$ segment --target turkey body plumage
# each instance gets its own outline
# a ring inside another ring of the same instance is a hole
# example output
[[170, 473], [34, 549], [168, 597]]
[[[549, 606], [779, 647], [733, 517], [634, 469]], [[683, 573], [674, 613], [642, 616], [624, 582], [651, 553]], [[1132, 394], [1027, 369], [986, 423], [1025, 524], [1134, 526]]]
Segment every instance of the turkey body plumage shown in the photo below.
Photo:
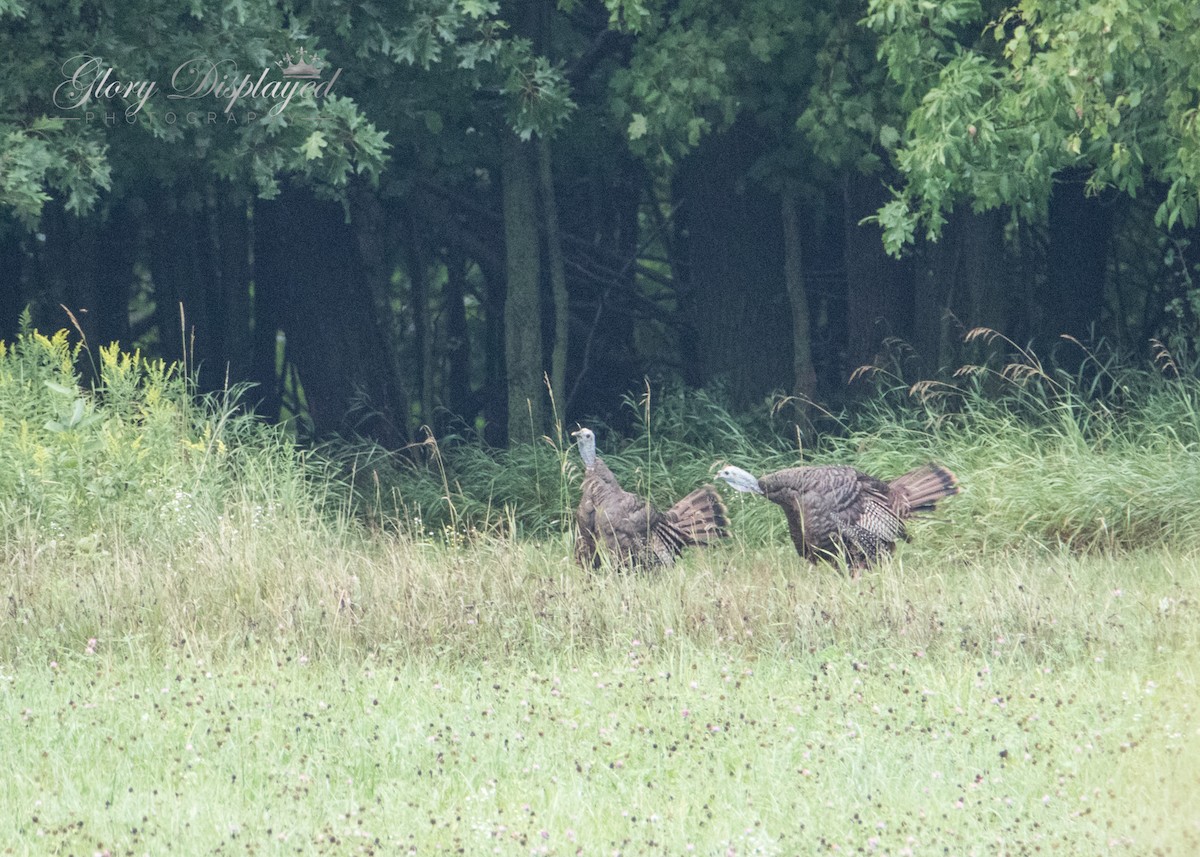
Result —
[[596, 456], [594, 434], [587, 428], [575, 432], [585, 466], [581, 500], [576, 512], [577, 534], [575, 544], [575, 560], [585, 568], [599, 568], [604, 553], [608, 554], [615, 565], [630, 568], [647, 568], [672, 565], [686, 547], [711, 545], [728, 534], [725, 507], [713, 486], [704, 486], [692, 492], [665, 511], [660, 511], [647, 501], [623, 489], [603, 460]]
[[909, 539], [904, 522], [915, 514], [933, 511], [938, 501], [959, 492], [957, 480], [951, 470], [936, 464], [929, 464], [913, 470], [889, 482], [879, 479], [850, 466], [804, 466], [785, 469], [757, 478], [745, 471], [732, 466], [722, 469], [716, 476], [738, 490], [761, 494], [784, 510], [792, 540], [799, 554], [810, 561], [843, 557], [852, 569], [868, 567], [883, 555], [891, 553], [897, 541]]

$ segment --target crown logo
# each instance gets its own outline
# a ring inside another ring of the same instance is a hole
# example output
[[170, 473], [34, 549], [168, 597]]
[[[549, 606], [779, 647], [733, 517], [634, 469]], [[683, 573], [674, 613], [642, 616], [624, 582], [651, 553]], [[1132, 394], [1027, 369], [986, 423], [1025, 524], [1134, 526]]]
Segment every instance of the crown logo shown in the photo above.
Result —
[[298, 59], [294, 60], [291, 54], [287, 53], [282, 61], [277, 61], [276, 65], [281, 68], [284, 78], [309, 79], [318, 79], [321, 74], [321, 67], [312, 63], [321, 61], [315, 54], [306, 55], [305, 49], [301, 47], [298, 53]]

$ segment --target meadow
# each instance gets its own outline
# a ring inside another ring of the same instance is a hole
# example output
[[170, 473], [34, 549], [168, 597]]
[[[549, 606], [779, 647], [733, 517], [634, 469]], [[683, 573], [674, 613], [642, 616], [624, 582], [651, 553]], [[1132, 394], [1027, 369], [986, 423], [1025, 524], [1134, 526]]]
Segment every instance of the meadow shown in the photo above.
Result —
[[[1180, 854], [1200, 852], [1200, 463], [1199, 386], [1187, 373], [1109, 366], [1104, 396], [1047, 372], [980, 367], [934, 388], [880, 382], [850, 421], [807, 446], [782, 416], [735, 421], [707, 394], [633, 400], [641, 422], [629, 441], [602, 433], [600, 450], [625, 484], [662, 501], [709, 477], [720, 460], [763, 471], [804, 459], [847, 461], [887, 476], [934, 457], [956, 470], [965, 488], [885, 564], [855, 580], [831, 566], [808, 567], [791, 550], [778, 509], [726, 493], [735, 533], [728, 542], [655, 575], [581, 571], [571, 563], [568, 516], [580, 469], [560, 433], [540, 447], [501, 452], [431, 443], [420, 466], [370, 449], [306, 452], [238, 410], [234, 396], [196, 400], [176, 369], [112, 349], [92, 355], [66, 339], [29, 334], [0, 350], [0, 611], [0, 854], [49, 854]], [[103, 382], [94, 393], [78, 387], [81, 363], [94, 359]]]

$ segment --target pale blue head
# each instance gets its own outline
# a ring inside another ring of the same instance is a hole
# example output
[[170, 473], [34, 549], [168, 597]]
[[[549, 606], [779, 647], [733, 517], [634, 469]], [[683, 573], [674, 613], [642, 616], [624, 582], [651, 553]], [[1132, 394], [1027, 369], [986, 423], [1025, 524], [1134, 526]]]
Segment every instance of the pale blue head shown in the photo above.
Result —
[[723, 468], [717, 473], [715, 478], [723, 480], [737, 491], [759, 494], [764, 494], [757, 478], [750, 473], [736, 466], [728, 465]]
[[586, 427], [582, 427], [572, 433], [572, 437], [577, 438], [578, 444], [578, 450], [586, 468], [590, 469], [594, 464], [596, 460], [596, 445], [594, 432]]

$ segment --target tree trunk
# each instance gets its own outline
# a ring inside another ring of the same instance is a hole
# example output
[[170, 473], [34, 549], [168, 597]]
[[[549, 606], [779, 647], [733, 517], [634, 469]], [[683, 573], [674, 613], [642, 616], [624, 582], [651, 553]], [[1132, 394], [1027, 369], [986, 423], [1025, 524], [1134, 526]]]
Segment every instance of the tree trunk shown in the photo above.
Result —
[[796, 208], [796, 196], [793, 189], [789, 188], [782, 194], [781, 200], [784, 252], [784, 276], [791, 308], [793, 351], [793, 374], [792, 395], [798, 399], [801, 411], [807, 416], [816, 394], [816, 378], [811, 349], [810, 314], [804, 275], [800, 228]]
[[[482, 437], [490, 446], [504, 445], [507, 426], [507, 391], [505, 381], [505, 333], [504, 328], [505, 278], [504, 225], [502, 215], [470, 198], [435, 184], [425, 183], [421, 187], [435, 192], [418, 195], [413, 206], [429, 219], [425, 227], [444, 238], [449, 272], [444, 302], [447, 322], [448, 395], [455, 397], [455, 404], [446, 403], [454, 415], [464, 417], [473, 429], [476, 416], [482, 416]], [[477, 347], [482, 363], [482, 379], [476, 391], [471, 388], [472, 357], [467, 325], [468, 274], [472, 263], [477, 266], [482, 282], [478, 290], [478, 321], [483, 326]]]
[[279, 200], [254, 200], [252, 212], [253, 230], [252, 270], [253, 286], [253, 327], [250, 342], [250, 378], [257, 386], [247, 394], [259, 416], [275, 423], [280, 419], [282, 399], [281, 379], [278, 365], [279, 335], [283, 325], [282, 316], [284, 297], [287, 288], [288, 250], [282, 206]]
[[252, 318], [251, 295], [251, 226], [248, 202], [227, 190], [219, 195], [217, 233], [219, 245], [220, 295], [220, 369], [227, 373], [231, 382], [244, 381], [250, 377], [252, 356], [251, 333]]
[[551, 356], [551, 387], [552, 395], [563, 397], [567, 396], [566, 383], [566, 370], [568, 354], [569, 323], [570, 319], [568, 295], [559, 224], [559, 218], [553, 178], [552, 150], [548, 141], [542, 136], [538, 144], [538, 160], [541, 197], [545, 228], [545, 238], [554, 312], [554, 340]]
[[793, 336], [788, 295], [783, 276], [783, 254], [779, 199], [752, 181], [746, 173], [765, 148], [755, 127], [741, 122], [724, 134], [706, 138], [681, 166], [673, 187], [680, 225], [682, 269], [676, 273], [681, 283], [681, 309], [687, 325], [681, 340], [685, 377], [696, 387], [720, 380], [727, 384], [735, 407], [755, 405], [774, 390], [788, 389], [794, 384]]
[[93, 263], [93, 279], [91, 305], [99, 341], [92, 343], [94, 347], [116, 342], [129, 346], [129, 306], [140, 226], [127, 205], [113, 204], [99, 226], [96, 253]]
[[[962, 247], [962, 308], [959, 315], [967, 330], [982, 327], [996, 330], [1012, 336], [1014, 322], [1009, 307], [1009, 299], [1015, 294], [1019, 294], [1014, 274], [1019, 268], [1018, 261], [1010, 251], [1004, 237], [1004, 225], [1006, 214], [1003, 210], [992, 210], [978, 214], [963, 215], [959, 242]], [[972, 360], [982, 359], [981, 350], [977, 348], [967, 354]]]
[[485, 380], [481, 393], [481, 408], [484, 418], [484, 441], [492, 446], [506, 445], [508, 428], [508, 389], [506, 377], [506, 291], [505, 278], [497, 268], [484, 269], [486, 301], [485, 310]]
[[[626, 153], [618, 153], [606, 160], [589, 160], [584, 167], [585, 181], [571, 183], [571, 203], [559, 209], [562, 236], [578, 236], [587, 240], [563, 241], [575, 273], [569, 285], [576, 328], [572, 335], [567, 374], [570, 381], [565, 403], [560, 401], [560, 413], [566, 420], [601, 415], [615, 429], [633, 415], [618, 405], [625, 394], [641, 385], [646, 373], [644, 357], [635, 344], [635, 329], [640, 318], [645, 318], [644, 291], [639, 287], [636, 274], [641, 239], [669, 244], [670, 223], [660, 219], [649, 236], [640, 234], [639, 212], [643, 191], [653, 200], [655, 190], [642, 165]], [[649, 338], [663, 338], [657, 330]], [[657, 200], [647, 208], [656, 211]]]
[[[429, 286], [425, 260], [415, 225], [411, 220], [407, 232], [407, 266], [409, 277], [415, 350], [418, 361], [420, 424], [432, 428], [434, 411], [433, 377], [434, 373], [433, 340]], [[415, 432], [409, 430], [409, 436], [417, 436]]]
[[25, 250], [22, 241], [22, 230], [11, 223], [0, 227], [0, 339], [11, 341], [17, 333], [19, 318], [26, 303], [26, 290], [23, 275], [27, 263]]
[[905, 300], [909, 295], [911, 276], [907, 264], [889, 257], [885, 251], [879, 225], [860, 223], [864, 218], [875, 213], [886, 202], [887, 192], [878, 176], [866, 176], [852, 170], [844, 176], [842, 185], [844, 243], [843, 248], [847, 281], [847, 313], [846, 370], [852, 372], [861, 366], [875, 363], [881, 352], [881, 344], [886, 337], [899, 335], [911, 326], [911, 303]]
[[[446, 356], [447, 364], [444, 403], [452, 418], [469, 419], [468, 406], [471, 397], [470, 378], [470, 341], [465, 302], [467, 293], [466, 262], [460, 244], [452, 241], [447, 249], [447, 280], [443, 298], [443, 311], [446, 321]], [[439, 436], [448, 428], [444, 425], [439, 428]]]
[[57, 207], [48, 209], [43, 222], [46, 237], [43, 265], [44, 283], [48, 293], [43, 294], [53, 302], [47, 309], [55, 327], [74, 325], [60, 312], [59, 302], [70, 311], [91, 352], [91, 359], [82, 365], [95, 373], [99, 371], [98, 347], [128, 338], [128, 310], [139, 229], [128, 215], [127, 206], [113, 204], [105, 216], [78, 218]]
[[[1016, 287], [1018, 261], [1006, 246], [1004, 234], [1005, 212], [996, 210], [977, 214], [960, 210], [951, 215], [939, 242], [925, 247], [922, 288], [917, 291], [914, 327], [914, 344], [922, 360], [921, 370], [926, 374], [939, 369], [949, 369], [964, 358], [963, 335], [974, 327], [987, 327], [1008, 335], [1016, 322], [1013, 305], [1023, 303], [1023, 294]], [[974, 361], [983, 357], [978, 348], [972, 348], [969, 355]]]
[[149, 210], [151, 219], [147, 261], [150, 271], [154, 302], [154, 322], [158, 332], [160, 355], [168, 361], [181, 361], [185, 353], [181, 336], [179, 305], [181, 298], [181, 283], [189, 267], [187, 258], [191, 250], [189, 241], [179, 235], [184, 219], [178, 215], [179, 203], [173, 194], [164, 194], [149, 201]]
[[413, 435], [408, 424], [410, 392], [405, 382], [404, 363], [402, 355], [402, 325], [393, 304], [393, 278], [399, 249], [403, 244], [404, 223], [411, 230], [411, 217], [399, 205], [384, 207], [377, 193], [356, 182], [351, 184], [348, 194], [352, 222], [358, 250], [358, 259], [363, 275], [363, 285], [368, 296], [372, 333], [379, 345], [378, 357], [381, 376], [386, 379], [389, 400], [395, 403], [397, 418], [403, 421], [401, 428], [409, 438]]
[[383, 349], [355, 236], [341, 205], [315, 199], [310, 193], [288, 188], [276, 200], [259, 203], [256, 230], [260, 250], [256, 254], [256, 284], [260, 276], [257, 269], [267, 263], [278, 267], [260, 274], [284, 287], [278, 294], [281, 320], [290, 359], [294, 362], [315, 435], [361, 434], [394, 449], [403, 443], [405, 418], [394, 398], [391, 373], [381, 370]]
[[202, 389], [211, 390], [221, 386], [225, 376], [214, 326], [223, 320], [215, 308], [213, 293], [220, 292], [220, 266], [215, 244], [215, 224], [206, 187], [197, 188], [185, 180], [171, 195], [156, 199], [151, 208], [153, 218], [149, 260], [155, 297], [155, 317], [165, 358], [180, 361]]
[[502, 188], [506, 258], [505, 343], [508, 402], [507, 426], [509, 444], [532, 442], [543, 434], [543, 380], [540, 296], [540, 260], [536, 189], [529, 148], [510, 132], [502, 132]]
[[[171, 225], [171, 233], [161, 238], [167, 245], [167, 252], [182, 250], [181, 258], [174, 264], [175, 288], [178, 294], [178, 302], [169, 308], [174, 332], [178, 333], [188, 369], [203, 391], [219, 388], [224, 377], [223, 368], [216, 365], [219, 358], [214, 359], [216, 335], [212, 331], [221, 318], [214, 305], [214, 286], [217, 282], [219, 268], [215, 243], [215, 222], [212, 209], [215, 199], [209, 186], [201, 184], [182, 187]], [[183, 319], [179, 315], [180, 303], [183, 307]]]
[[1043, 351], [1057, 350], [1066, 368], [1072, 370], [1078, 367], [1084, 356], [1074, 344], [1058, 349], [1060, 334], [1066, 334], [1086, 343], [1090, 338], [1090, 326], [1101, 317], [1108, 260], [1107, 256], [1113, 221], [1111, 200], [1084, 196], [1083, 175], [1068, 169], [1056, 180], [1049, 207], [1049, 256], [1047, 265], [1049, 290], [1040, 346]]

